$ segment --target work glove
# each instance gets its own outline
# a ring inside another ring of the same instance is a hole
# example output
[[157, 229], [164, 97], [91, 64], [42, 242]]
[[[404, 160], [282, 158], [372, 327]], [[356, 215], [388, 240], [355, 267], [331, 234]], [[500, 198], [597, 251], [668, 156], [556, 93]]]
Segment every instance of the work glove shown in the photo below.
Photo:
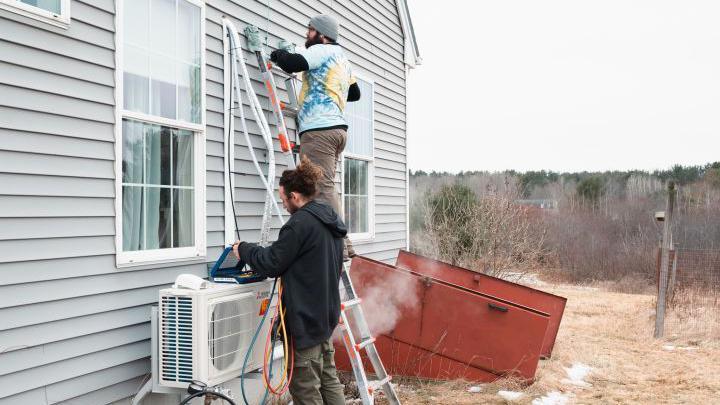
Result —
[[275, 51], [271, 52], [270, 57], [271, 62], [276, 63], [277, 63], [278, 60], [280, 55], [281, 55], [282, 50], [278, 49], [279, 50], [273, 50]]

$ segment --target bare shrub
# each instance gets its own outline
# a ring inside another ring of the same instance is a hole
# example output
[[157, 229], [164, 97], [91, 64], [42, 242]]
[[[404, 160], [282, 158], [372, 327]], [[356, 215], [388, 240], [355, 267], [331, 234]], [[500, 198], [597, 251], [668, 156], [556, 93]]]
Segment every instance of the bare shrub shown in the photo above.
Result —
[[530, 209], [515, 204], [514, 199], [505, 194], [491, 193], [479, 197], [466, 186], [457, 184], [443, 187], [435, 194], [427, 194], [422, 211], [424, 215], [424, 231], [422, 241], [416, 246], [418, 253], [428, 255], [453, 264], [501, 277], [509, 272], [522, 272], [541, 263], [547, 256], [543, 248], [544, 232], [540, 222], [535, 220], [533, 213]]
[[654, 277], [655, 261], [655, 247], [657, 246], [658, 230], [654, 222], [650, 206], [643, 206], [636, 204], [620, 203], [615, 205], [610, 215], [605, 215], [590, 207], [575, 209], [571, 211], [561, 209], [556, 215], [543, 216], [548, 230], [545, 247], [556, 255], [558, 270], [567, 281], [619, 280], [630, 275], [635, 279], [644, 279], [649, 285]]

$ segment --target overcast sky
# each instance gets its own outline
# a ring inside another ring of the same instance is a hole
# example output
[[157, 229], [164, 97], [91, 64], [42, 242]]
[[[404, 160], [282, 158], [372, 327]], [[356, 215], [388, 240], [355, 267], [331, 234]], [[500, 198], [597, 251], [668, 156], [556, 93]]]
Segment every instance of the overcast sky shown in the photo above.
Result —
[[408, 160], [411, 169], [460, 170], [532, 170], [547, 169], [560, 171], [669, 168], [673, 163], [700, 164], [720, 160], [720, 1], [634, 1], [628, 0], [578, 1], [475, 1], [445, 0], [441, 2], [415, 0], [408, 2], [424, 64], [409, 72]]

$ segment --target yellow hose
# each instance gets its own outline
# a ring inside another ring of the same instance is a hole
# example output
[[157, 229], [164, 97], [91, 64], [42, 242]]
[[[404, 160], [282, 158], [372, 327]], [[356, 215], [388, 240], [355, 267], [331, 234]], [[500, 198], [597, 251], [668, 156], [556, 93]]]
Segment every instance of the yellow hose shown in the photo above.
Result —
[[[271, 392], [277, 392], [282, 388], [286, 381], [288, 369], [288, 363], [290, 355], [289, 351], [287, 331], [285, 324], [285, 309], [283, 308], [282, 301], [283, 286], [281, 281], [278, 282], [280, 283], [279, 290], [279, 296], [277, 310], [276, 314], [279, 314], [280, 321], [280, 325], [283, 335], [283, 346], [284, 352], [282, 377], [277, 387], [273, 387], [270, 380], [263, 379], [266, 387], [270, 389]], [[265, 355], [264, 367], [267, 368], [271, 360], [271, 356], [275, 348], [269, 345]], [[269, 332], [272, 335], [272, 326]]]

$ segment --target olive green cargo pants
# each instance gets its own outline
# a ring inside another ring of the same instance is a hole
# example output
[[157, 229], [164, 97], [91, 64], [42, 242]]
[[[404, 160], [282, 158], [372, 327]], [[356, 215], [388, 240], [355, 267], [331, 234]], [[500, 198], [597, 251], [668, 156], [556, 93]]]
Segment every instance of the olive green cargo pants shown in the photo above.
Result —
[[340, 382], [337, 375], [334, 359], [335, 352], [331, 341], [329, 340], [312, 347], [295, 351], [293, 374], [289, 389], [294, 405], [345, 405], [344, 387]]

